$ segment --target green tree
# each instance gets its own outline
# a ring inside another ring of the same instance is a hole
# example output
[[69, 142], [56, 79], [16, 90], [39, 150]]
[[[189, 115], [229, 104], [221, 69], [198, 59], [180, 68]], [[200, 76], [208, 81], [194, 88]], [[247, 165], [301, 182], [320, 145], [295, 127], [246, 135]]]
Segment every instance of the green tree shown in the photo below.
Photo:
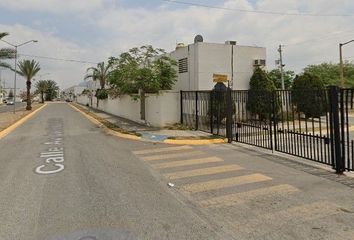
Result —
[[31, 81], [34, 76], [40, 71], [40, 67], [39, 63], [34, 60], [23, 60], [18, 63], [19, 70], [18, 73], [26, 79], [27, 97], [27, 103], [26, 110], [30, 110], [32, 109], [31, 102], [31, 86], [32, 82]]
[[44, 95], [47, 89], [47, 81], [45, 80], [41, 80], [37, 82], [36, 83], [35, 85], [36, 89], [36, 93], [39, 93], [41, 96], [41, 102], [44, 103]]
[[87, 73], [85, 77], [85, 80], [90, 78], [94, 81], [98, 81], [100, 85], [100, 89], [97, 89], [96, 93], [97, 103], [97, 107], [98, 107], [100, 99], [104, 99], [108, 98], [108, 94], [105, 88], [105, 87], [107, 83], [108, 77], [110, 73], [111, 63], [106, 64], [103, 62], [99, 62], [96, 67], [91, 67], [87, 69]]
[[292, 89], [292, 99], [293, 103], [296, 107], [297, 111], [304, 113], [306, 118], [315, 117], [319, 117], [325, 114], [327, 110], [326, 94], [325, 90], [325, 86], [322, 80], [317, 75], [306, 72], [301, 75], [295, 77]]
[[[277, 89], [281, 89], [282, 84], [281, 83], [281, 71], [278, 69], [274, 69], [269, 72], [268, 73], [269, 78], [273, 81], [274, 84]], [[285, 89], [290, 89], [295, 76], [295, 72], [293, 71], [287, 70], [289, 71], [284, 71], [284, 81]]]
[[[15, 50], [10, 48], [1, 48], [0, 51], [0, 67], [11, 68], [11, 66], [5, 62], [1, 61], [2, 60], [10, 59], [15, 57]], [[0, 33], [0, 39], [1, 39], [9, 34], [5, 32], [1, 32], [3, 33]]]
[[[333, 85], [340, 86], [339, 65], [340, 64], [330, 63], [322, 63], [320, 64], [307, 66], [304, 70], [304, 72], [316, 75], [320, 78], [325, 86]], [[354, 87], [354, 64], [353, 62], [345, 61], [344, 64], [344, 78], [346, 85], [346, 87]]]
[[56, 82], [52, 80], [46, 80], [46, 85], [45, 96], [45, 100], [47, 101], [51, 101], [58, 96], [58, 92], [59, 88]]
[[132, 48], [127, 52], [123, 53], [117, 58], [111, 58], [110, 61], [113, 65], [113, 70], [109, 78], [109, 82], [111, 87], [112, 96], [118, 96], [122, 94], [130, 94], [133, 98], [140, 99], [141, 120], [145, 120], [145, 105], [146, 93], [157, 93], [161, 90], [170, 90], [176, 81], [177, 73], [175, 68], [177, 64], [176, 61], [170, 58], [163, 49], [156, 49], [149, 45], [147, 46], [143, 46], [139, 48]]
[[[265, 121], [270, 119], [271, 114], [273, 111], [273, 105], [271, 104], [273, 91], [276, 89], [274, 84], [272, 80], [268, 76], [266, 72], [260, 68], [256, 68], [251, 78], [250, 83], [250, 88], [248, 92], [247, 110], [253, 114], [257, 115], [260, 121]], [[274, 104], [275, 109], [277, 112], [279, 108], [279, 104]]]

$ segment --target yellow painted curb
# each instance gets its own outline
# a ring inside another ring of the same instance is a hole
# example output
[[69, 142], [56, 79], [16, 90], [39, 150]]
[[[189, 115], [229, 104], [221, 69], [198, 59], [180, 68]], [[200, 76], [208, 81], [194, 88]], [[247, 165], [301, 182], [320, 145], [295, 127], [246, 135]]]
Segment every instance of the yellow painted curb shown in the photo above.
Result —
[[79, 112], [87, 118], [93, 123], [104, 129], [107, 133], [115, 136], [132, 140], [141, 140], [141, 137], [136, 136], [134, 135], [121, 133], [110, 129], [108, 128], [103, 124], [99, 121], [93, 117], [84, 112], [72, 104], [69, 104], [73, 109]]
[[[72, 104], [68, 104], [75, 110], [81, 113], [82, 114], [93, 123], [98, 126], [104, 129], [108, 134], [127, 139], [134, 140], [138, 140], [152, 142], [156, 143], [155, 141], [151, 141], [143, 139], [140, 137], [134, 135], [121, 133], [108, 128], [98, 120], [84, 112]], [[185, 145], [205, 145], [210, 144], [225, 143], [226, 141], [227, 140], [221, 139], [200, 139], [192, 140], [188, 139], [184, 140], [183, 139], [179, 140], [171, 139], [167, 139], [162, 142], [166, 144]]]
[[174, 144], [179, 145], [177, 144], [184, 145], [199, 145], [216, 144], [224, 143], [227, 142], [223, 139], [200, 139], [192, 140], [184, 139], [186, 140], [180, 139], [182, 140], [170, 139], [165, 139], [167, 140], [162, 141], [167, 144]]
[[14, 130], [19, 126], [29, 119], [38, 112], [46, 106], [48, 104], [44, 104], [44, 105], [20, 119], [13, 124], [8, 127], [0, 132], [0, 139], [4, 137]]

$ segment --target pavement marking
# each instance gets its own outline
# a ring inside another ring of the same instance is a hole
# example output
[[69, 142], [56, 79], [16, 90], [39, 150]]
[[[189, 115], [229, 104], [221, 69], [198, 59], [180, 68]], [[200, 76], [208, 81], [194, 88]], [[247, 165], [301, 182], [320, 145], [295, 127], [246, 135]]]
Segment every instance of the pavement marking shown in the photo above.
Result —
[[40, 152], [40, 158], [45, 158], [45, 163], [35, 168], [35, 173], [45, 175], [58, 173], [64, 170], [65, 166], [64, 165], [65, 156], [64, 158], [63, 136], [64, 126], [63, 120], [59, 118], [58, 119], [52, 118], [48, 120], [48, 125], [47, 130], [48, 140], [43, 143], [47, 148], [45, 152]]
[[204, 168], [192, 170], [185, 171], [181, 171], [170, 173], [164, 174], [165, 177], [171, 179], [178, 179], [191, 177], [198, 176], [210, 175], [215, 174], [228, 172], [235, 171], [243, 169], [245, 169], [235, 164], [230, 164], [232, 165], [226, 165], [214, 167]]
[[285, 210], [280, 211], [259, 216], [256, 218], [248, 221], [236, 222], [235, 225], [238, 229], [238, 231], [248, 234], [254, 234], [255, 228], [258, 231], [263, 233], [268, 230], [269, 231], [275, 227], [278, 228], [285, 224], [294, 224], [298, 225], [300, 221], [302, 223], [309, 221], [314, 220], [332, 215], [339, 213], [338, 206], [330, 202], [325, 201], [317, 202], [289, 208]]
[[218, 197], [210, 198], [205, 200], [199, 201], [199, 205], [203, 207], [208, 207], [231, 206], [246, 202], [256, 198], [262, 196], [268, 195], [287, 196], [294, 193], [299, 192], [299, 189], [287, 184], [281, 184], [283, 185], [278, 185], [270, 187], [253, 190], [249, 191], [226, 195]]
[[22, 118], [21, 118], [16, 122], [5, 129], [1, 131], [0, 132], [0, 139], [4, 137], [14, 130], [19, 126], [21, 125], [29, 119], [38, 112], [44, 108], [47, 104], [44, 104], [44, 105], [35, 110]]
[[155, 155], [143, 157], [140, 158], [145, 161], [163, 160], [171, 159], [180, 157], [184, 157], [195, 156], [204, 154], [204, 152], [200, 151], [193, 151], [189, 152], [177, 153], [169, 154]]
[[151, 149], [147, 149], [135, 151], [132, 152], [137, 155], [142, 154], [158, 153], [165, 152], [173, 151], [186, 150], [192, 149], [192, 147], [190, 146], [180, 146], [176, 147], [160, 148]]
[[269, 177], [261, 174], [252, 174], [250, 175], [241, 176], [223, 179], [214, 180], [205, 182], [190, 184], [185, 185], [181, 187], [184, 191], [186, 191], [194, 193], [224, 188], [241, 185], [251, 183], [261, 182], [264, 181], [271, 180], [273, 179]]
[[185, 166], [197, 165], [206, 163], [210, 163], [223, 162], [223, 159], [221, 159], [217, 157], [208, 157], [206, 158], [191, 159], [187, 160], [175, 161], [164, 163], [156, 164], [152, 164], [152, 167], [156, 169], [162, 169], [178, 167]]
[[225, 139], [192, 139], [194, 140], [188, 139], [165, 139], [163, 142], [167, 144], [184, 145], [201, 145], [216, 144], [220, 144], [225, 143], [228, 141]]

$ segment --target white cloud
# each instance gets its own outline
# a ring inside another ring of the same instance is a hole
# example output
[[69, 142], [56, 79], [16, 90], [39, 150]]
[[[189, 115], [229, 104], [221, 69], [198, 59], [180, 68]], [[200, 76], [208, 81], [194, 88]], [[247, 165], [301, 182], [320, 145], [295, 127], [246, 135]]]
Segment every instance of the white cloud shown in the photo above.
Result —
[[0, 0], [0, 7], [6, 9], [25, 11], [39, 11], [56, 12], [54, 13], [63, 12], [83, 12], [92, 11], [99, 8], [103, 7], [103, 0], [16, 0], [12, 1], [6, 0]]
[[[166, 48], [171, 49], [176, 41], [191, 43], [195, 34], [200, 33], [204, 36], [206, 41], [213, 42], [222, 42], [228, 39], [233, 39], [244, 45], [258, 45], [267, 47], [270, 68], [274, 67], [274, 59], [278, 57], [277, 48], [279, 44], [286, 44], [284, 55], [289, 67], [299, 71], [309, 63], [327, 60], [337, 61], [337, 43], [345, 40], [343, 34], [337, 34], [344, 30], [354, 29], [354, 25], [349, 18], [339, 17], [314, 17], [292, 16], [272, 15], [249, 13], [243, 13], [197, 7], [191, 7], [174, 9], [168, 8], [169, 4], [153, 11], [144, 9], [115, 9], [107, 11], [99, 18], [95, 19], [97, 26], [111, 32], [117, 43], [114, 47], [126, 49], [135, 45], [150, 43]], [[284, 1], [278, 0], [259, 0], [254, 8], [247, 0], [229, 0], [224, 3], [223, 7], [253, 10], [264, 10], [278, 12], [299, 12], [304, 8], [307, 12], [324, 14], [337, 13], [346, 13], [344, 9], [332, 1], [326, 0], [315, 1], [295, 0]], [[346, 2], [347, 9], [354, 8], [354, 3], [349, 4]], [[314, 40], [298, 45], [290, 45], [296, 43], [303, 42], [310, 39]], [[347, 31], [347, 37], [354, 37], [352, 33]], [[343, 7], [345, 1], [341, 0]]]
[[[0, 30], [12, 33], [4, 39], [13, 44], [18, 44], [33, 39], [38, 40], [38, 43], [33, 43], [27, 44], [19, 48], [18, 51], [20, 56], [18, 60], [25, 59], [31, 59], [33, 58], [40, 62], [41, 70], [36, 78], [38, 79], [40, 74], [51, 73], [44, 78], [50, 78], [58, 82], [62, 87], [66, 87], [77, 84], [78, 82], [82, 81], [85, 70], [93, 64], [86, 64], [51, 60], [21, 55], [22, 54], [38, 56], [52, 56], [56, 58], [67, 59], [73, 59], [97, 62], [107, 56], [101, 55], [101, 51], [97, 51], [93, 47], [91, 51], [88, 49], [82, 48], [78, 45], [57, 37], [49, 33], [43, 32], [21, 25], [16, 24], [14, 25], [0, 25]], [[13, 73], [8, 70], [3, 71], [3, 76], [9, 86], [13, 86]], [[20, 88], [24, 88], [24, 79], [19, 78], [18, 85]], [[0, 43], [0, 47], [5, 47], [6, 43]], [[9, 63], [13, 64], [12, 59]]]
[[[170, 50], [174, 49], [176, 42], [192, 43], [195, 34], [202, 34], [206, 42], [223, 42], [227, 40], [237, 40], [240, 45], [257, 45], [266, 47], [268, 56], [268, 69], [274, 68], [274, 61], [278, 56], [277, 48], [279, 44], [285, 44], [284, 51], [284, 60], [287, 68], [299, 71], [307, 65], [324, 61], [338, 61], [338, 43], [354, 38], [354, 23], [350, 17], [307, 17], [257, 14], [193, 7], [174, 8], [175, 5], [164, 3], [159, 7], [154, 9], [132, 8], [123, 8], [118, 5], [108, 7], [107, 3], [99, 0], [85, 1], [72, 1], [68, 7], [66, 2], [52, 0], [39, 8], [54, 11], [51, 6], [56, 6], [58, 11], [64, 7], [81, 11], [81, 20], [92, 28], [91, 39], [85, 38], [75, 40], [83, 44], [76, 44], [62, 37], [60, 32], [46, 32], [42, 29], [55, 29], [55, 25], [47, 27], [44, 21], [34, 25], [42, 31], [25, 26], [16, 24], [10, 25], [0, 25], [0, 29], [11, 33], [8, 39], [19, 41], [36, 38], [40, 41], [37, 45], [25, 46], [21, 51], [35, 55], [52, 56], [61, 58], [82, 59], [96, 62], [105, 60], [111, 55], [117, 56], [121, 51], [125, 51], [132, 47], [146, 44], [150, 44]], [[229, 0], [224, 2], [224, 7], [254, 10], [263, 10], [279, 12], [299, 12], [304, 11], [314, 13], [351, 13], [350, 9], [354, 9], [354, 4], [344, 0], [339, 0], [341, 4], [328, 0], [311, 1], [301, 0], [260, 0], [253, 6], [248, 0]], [[80, 82], [89, 64], [79, 64], [39, 59], [43, 68], [43, 72], [51, 72], [53, 78], [66, 87]], [[10, 4], [13, 9], [18, 5], [21, 10], [32, 10], [40, 1], [29, 1], [21, 0]], [[344, 57], [354, 56], [354, 44], [345, 47]], [[0, 8], [5, 1], [0, 0]], [[26, 2], [23, 6], [17, 2]], [[33, 2], [30, 7], [27, 2]], [[95, 14], [90, 13], [94, 10]]]

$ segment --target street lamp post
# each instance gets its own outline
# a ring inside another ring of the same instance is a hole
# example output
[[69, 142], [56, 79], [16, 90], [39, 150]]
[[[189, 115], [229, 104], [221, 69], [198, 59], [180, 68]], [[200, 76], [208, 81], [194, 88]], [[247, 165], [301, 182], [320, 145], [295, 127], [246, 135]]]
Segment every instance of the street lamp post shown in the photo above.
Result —
[[8, 42], [2, 39], [0, 39], [2, 41], [15, 48], [15, 69], [14, 86], [14, 106], [13, 113], [16, 113], [16, 88], [17, 72], [17, 51], [18, 47], [22, 46], [29, 43], [35, 43], [39, 42], [36, 40], [32, 40], [25, 42], [21, 44], [16, 45]]
[[352, 42], [354, 42], [354, 40], [350, 40], [350, 41], [344, 43], [340, 43], [339, 46], [340, 63], [340, 75], [341, 87], [344, 88], [344, 72], [343, 61], [342, 48], [343, 46]]

